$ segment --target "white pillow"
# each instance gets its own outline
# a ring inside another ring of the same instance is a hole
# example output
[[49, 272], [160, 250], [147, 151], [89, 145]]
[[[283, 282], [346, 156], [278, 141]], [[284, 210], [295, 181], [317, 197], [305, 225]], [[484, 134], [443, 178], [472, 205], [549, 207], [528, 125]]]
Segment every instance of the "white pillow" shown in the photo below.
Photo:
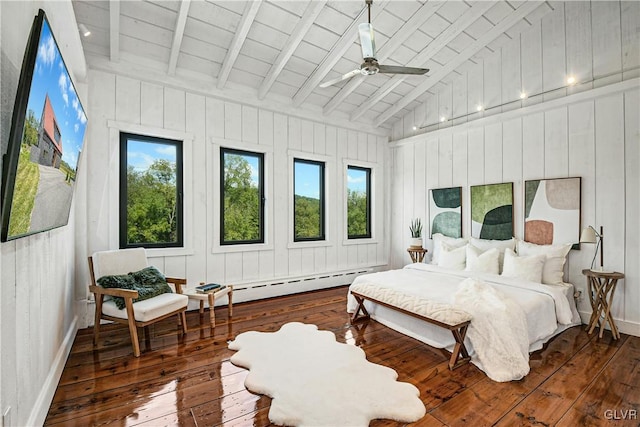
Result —
[[474, 271], [495, 274], [499, 274], [499, 257], [500, 253], [496, 247], [483, 252], [481, 249], [477, 248], [471, 244], [467, 244], [466, 249], [466, 271]]
[[532, 282], [541, 283], [542, 273], [546, 257], [544, 255], [518, 256], [510, 249], [508, 247], [505, 251], [504, 263], [503, 270], [501, 274], [506, 277], [518, 278]]
[[456, 248], [461, 247], [467, 244], [468, 238], [456, 238], [445, 236], [440, 233], [434, 233], [432, 236], [433, 241], [433, 245], [432, 264], [439, 265], [439, 259], [442, 248], [442, 243], [446, 243], [451, 248]]
[[466, 246], [458, 247], [451, 247], [446, 243], [442, 243], [441, 250], [439, 258], [438, 265], [445, 268], [456, 270], [464, 270], [466, 262]]
[[560, 285], [563, 283], [564, 271], [564, 265], [568, 254], [572, 246], [571, 244], [557, 245], [540, 245], [518, 240], [517, 245], [517, 251], [520, 256], [541, 255], [545, 255], [546, 258], [542, 274], [542, 283], [553, 285]]
[[481, 249], [482, 251], [486, 251], [492, 248], [498, 249], [499, 253], [499, 271], [502, 272], [504, 260], [504, 251], [508, 248], [515, 251], [516, 245], [516, 239], [512, 238], [507, 240], [494, 240], [482, 239], [471, 237], [470, 242], [472, 244], [477, 248]]

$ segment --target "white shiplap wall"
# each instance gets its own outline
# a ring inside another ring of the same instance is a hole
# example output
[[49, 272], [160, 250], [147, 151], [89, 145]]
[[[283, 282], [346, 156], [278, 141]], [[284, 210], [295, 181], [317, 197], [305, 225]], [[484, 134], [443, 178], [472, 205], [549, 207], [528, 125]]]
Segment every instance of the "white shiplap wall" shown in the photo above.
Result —
[[[428, 189], [459, 185], [463, 187], [463, 235], [470, 235], [469, 185], [514, 181], [515, 237], [523, 237], [523, 181], [531, 179], [582, 176], [582, 223], [605, 227], [605, 267], [625, 272], [626, 277], [617, 290], [612, 310], [623, 332], [640, 335], [640, 304], [639, 199], [640, 137], [639, 133], [640, 63], [640, 2], [553, 2], [554, 11], [493, 54], [441, 89], [439, 97], [432, 97], [394, 126], [392, 149], [391, 194], [392, 207], [391, 234], [406, 236], [391, 241], [391, 266], [397, 267], [406, 263], [407, 225], [412, 217], [428, 218], [428, 205], [425, 200]], [[587, 283], [580, 270], [590, 265], [594, 247], [583, 244], [583, 250], [569, 253], [568, 279], [584, 292]], [[566, 74], [574, 74], [582, 84], [479, 113], [475, 109], [477, 104], [492, 106], [516, 99], [522, 87], [531, 94], [562, 87]], [[453, 98], [453, 116], [470, 115], [413, 132], [412, 125], [438, 123], [438, 117], [448, 111]], [[578, 306], [584, 316], [591, 311], [587, 298], [582, 298]]]
[[[185, 140], [186, 246], [185, 250], [150, 251], [152, 262], [168, 275], [187, 278], [191, 283], [206, 281], [245, 284], [387, 265], [388, 248], [385, 237], [384, 210], [385, 155], [388, 151], [386, 137], [327, 124], [237, 103], [104, 71], [91, 70], [89, 78], [92, 120], [86, 149], [88, 177], [86, 200], [87, 222], [87, 254], [100, 250], [117, 248], [118, 212], [118, 132], [122, 130]], [[264, 152], [266, 156], [267, 244], [224, 248], [218, 247], [219, 227], [217, 208], [219, 197], [219, 177], [218, 152], [220, 145]], [[292, 197], [290, 189], [291, 157], [293, 155], [327, 160], [327, 242], [293, 244], [290, 239], [289, 220]], [[356, 243], [346, 241], [343, 217], [345, 190], [344, 170], [347, 163], [370, 165], [374, 170], [374, 238]]]
[[[5, 426], [43, 425], [44, 421], [76, 333], [77, 323], [74, 302], [75, 275], [74, 266], [76, 261], [74, 241], [75, 230], [74, 221], [75, 216], [73, 208], [67, 226], [1, 244], [0, 332], [0, 414], [5, 415], [3, 422]], [[85, 72], [85, 63], [71, 2], [54, 2], [45, 6], [40, 1], [0, 2], [1, 17], [2, 83], [3, 113], [12, 111], [17, 82], [31, 25], [40, 7], [44, 8], [81, 99], [86, 99], [86, 86], [81, 83]], [[6, 122], [2, 126], [10, 126], [10, 113]]]

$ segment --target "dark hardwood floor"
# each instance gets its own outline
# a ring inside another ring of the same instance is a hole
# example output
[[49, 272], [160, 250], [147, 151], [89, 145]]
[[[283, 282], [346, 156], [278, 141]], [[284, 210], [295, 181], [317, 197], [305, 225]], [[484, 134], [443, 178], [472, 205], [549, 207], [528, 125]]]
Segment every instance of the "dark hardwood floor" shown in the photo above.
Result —
[[[339, 341], [363, 347], [370, 361], [391, 367], [399, 373], [399, 380], [412, 383], [420, 389], [428, 413], [415, 426], [504, 426], [519, 425], [542, 426], [640, 426], [636, 410], [640, 413], [640, 338], [625, 335], [615, 342], [607, 330], [603, 339], [588, 335], [582, 326], [571, 328], [552, 340], [545, 349], [531, 355], [531, 372], [523, 380], [497, 384], [471, 364], [452, 371], [447, 370], [448, 355], [372, 321], [357, 328], [350, 325], [345, 311], [347, 287], [332, 289], [235, 305], [233, 321], [228, 322], [226, 307], [216, 308], [217, 324], [214, 335], [210, 332], [207, 311], [202, 319], [197, 311], [188, 313], [189, 335], [180, 336], [174, 318], [149, 327], [150, 337], [141, 341], [142, 357], [134, 358], [127, 328], [119, 325], [103, 326], [98, 349], [92, 348], [92, 329], [79, 330], [47, 416], [46, 425], [66, 425], [216, 426], [221, 424], [239, 426], [267, 426], [271, 398], [249, 393], [242, 385], [247, 371], [230, 363], [227, 342], [240, 333], [251, 330], [276, 331], [285, 323], [295, 321], [315, 324], [321, 329], [334, 331]], [[375, 420], [372, 425], [378, 426], [402, 424], [386, 420]]]

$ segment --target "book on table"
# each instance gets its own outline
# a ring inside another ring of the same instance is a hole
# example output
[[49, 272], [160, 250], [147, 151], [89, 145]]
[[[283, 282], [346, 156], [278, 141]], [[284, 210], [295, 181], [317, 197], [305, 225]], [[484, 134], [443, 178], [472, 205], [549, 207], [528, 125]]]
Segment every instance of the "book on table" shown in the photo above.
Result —
[[214, 292], [222, 289], [226, 287], [223, 285], [218, 284], [214, 283], [209, 283], [207, 284], [201, 285], [196, 287], [196, 292], [203, 293], [211, 292], [214, 291]]

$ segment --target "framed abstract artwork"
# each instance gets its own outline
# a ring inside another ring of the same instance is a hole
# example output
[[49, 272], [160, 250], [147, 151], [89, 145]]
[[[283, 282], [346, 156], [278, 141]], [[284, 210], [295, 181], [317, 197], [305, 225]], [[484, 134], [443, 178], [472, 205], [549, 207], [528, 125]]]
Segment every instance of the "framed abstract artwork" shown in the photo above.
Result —
[[498, 240], [507, 240], [512, 238], [514, 233], [513, 224], [513, 183], [502, 183], [498, 184], [470, 186], [471, 212], [472, 221], [471, 228], [471, 236], [476, 238]]
[[569, 178], [549, 179], [525, 181], [524, 241], [538, 244], [577, 244], [580, 238], [581, 198], [581, 177]]
[[430, 230], [431, 234], [440, 233], [446, 236], [458, 238], [462, 236], [462, 187], [451, 187], [449, 188], [431, 189], [429, 192], [429, 202]]

